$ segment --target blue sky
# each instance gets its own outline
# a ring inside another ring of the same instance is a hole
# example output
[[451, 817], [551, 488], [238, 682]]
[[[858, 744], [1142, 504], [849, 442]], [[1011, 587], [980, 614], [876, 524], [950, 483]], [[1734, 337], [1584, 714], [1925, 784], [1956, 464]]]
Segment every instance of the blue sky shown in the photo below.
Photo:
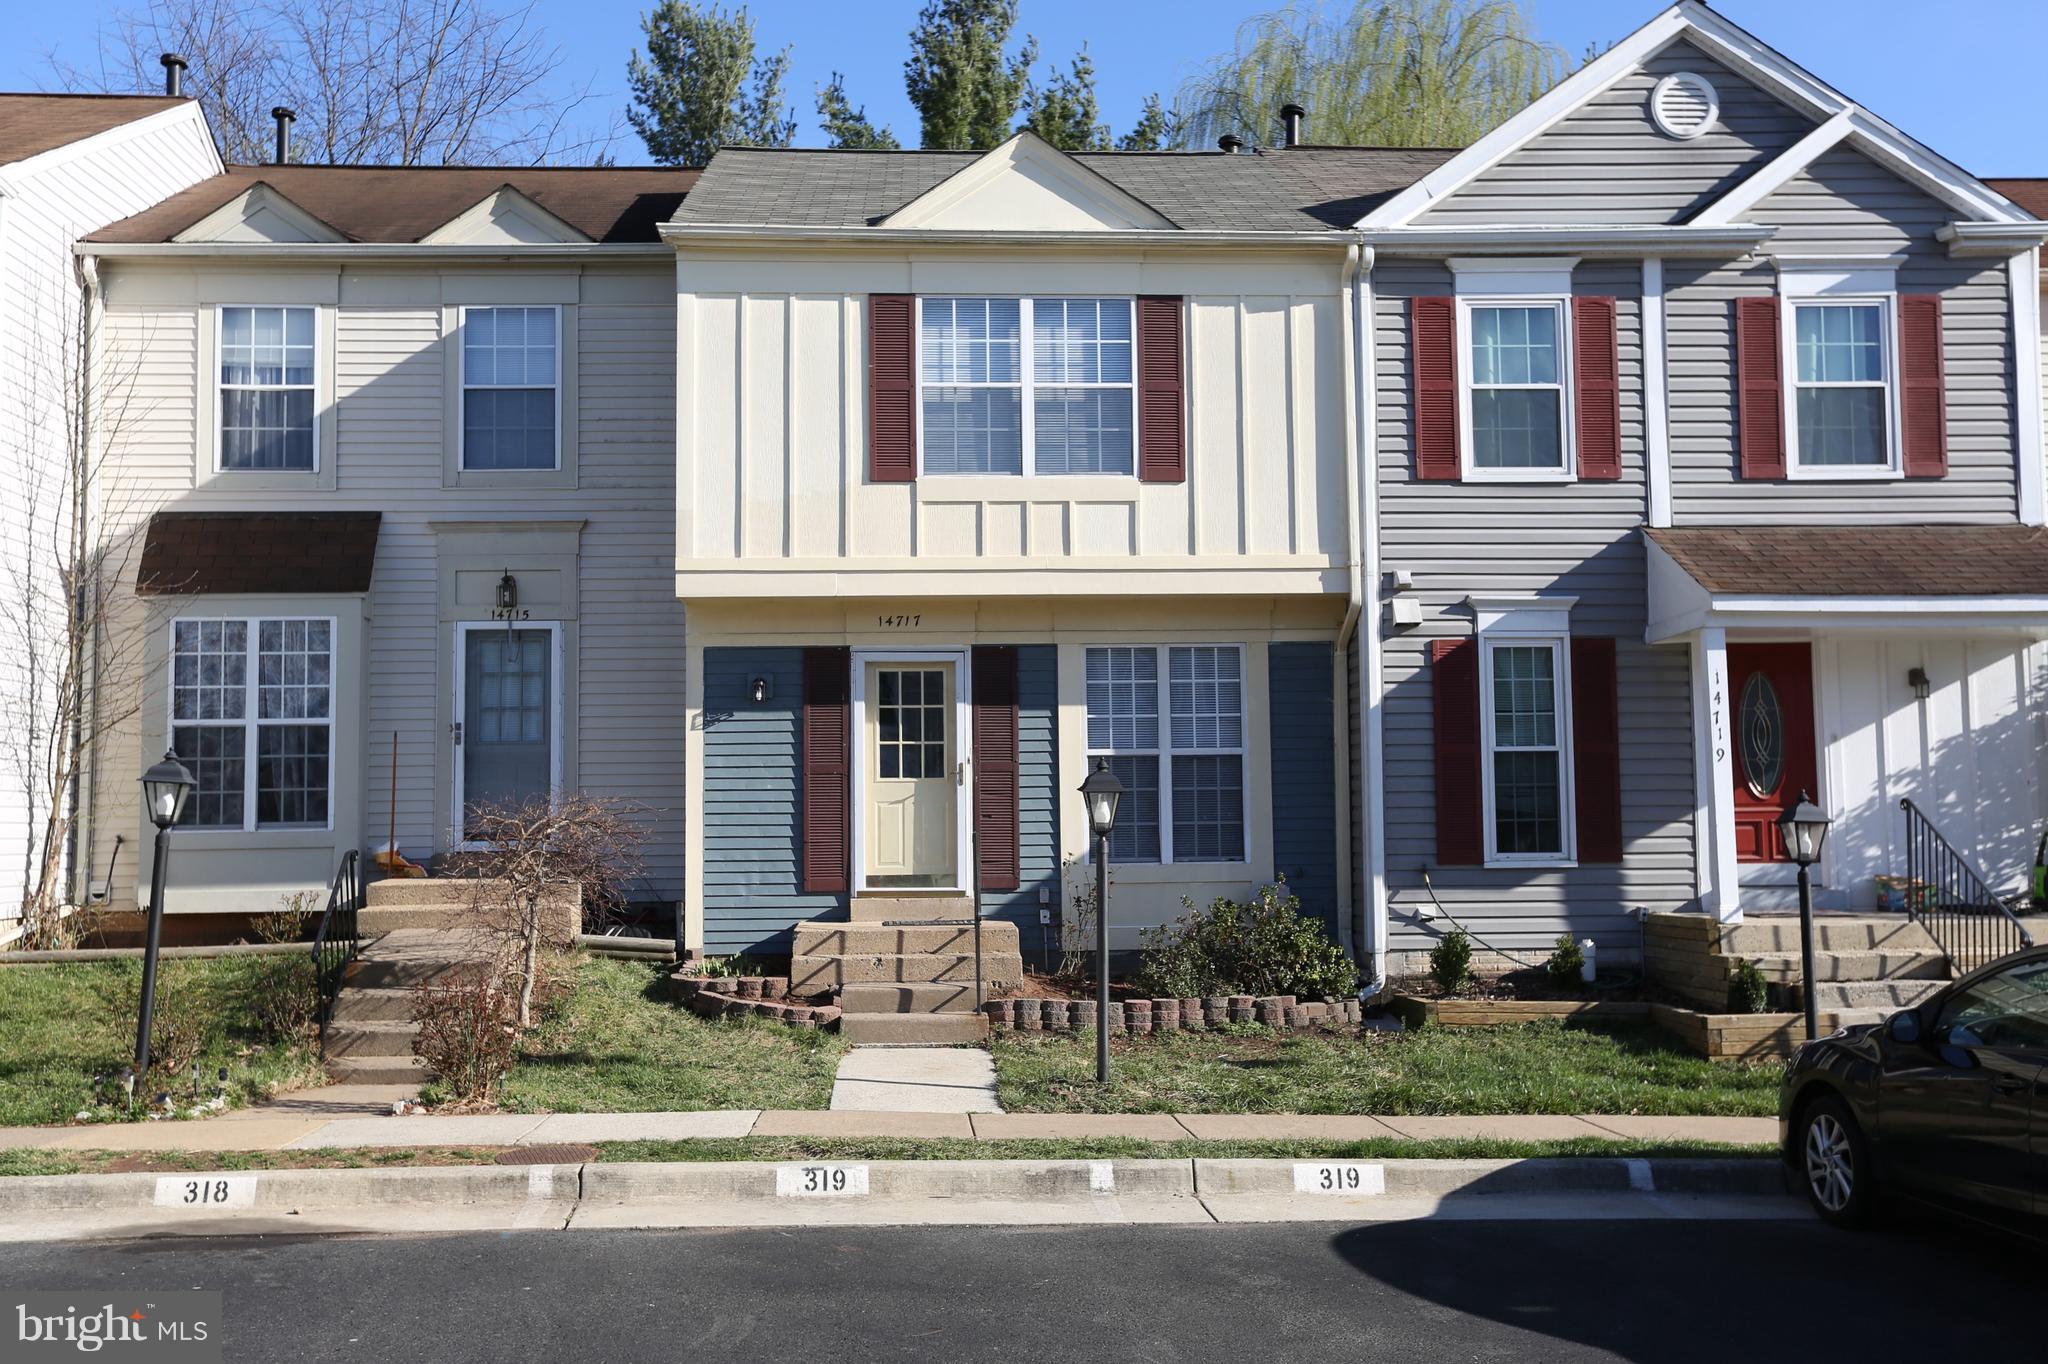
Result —
[[[2039, 0], [1970, 0], [1944, 7], [1921, 0], [1720, 0], [1718, 10], [1880, 114], [1971, 170], [1984, 175], [2048, 174], [2038, 118], [2039, 54], [2048, 35], [2048, 5]], [[1145, 93], [1170, 92], [1206, 59], [1229, 49], [1242, 20], [1270, 5], [1245, 0], [1023, 0], [1021, 28], [1038, 36], [1043, 55], [1062, 62], [1085, 42], [1096, 60], [1104, 115], [1119, 131], [1131, 122]], [[810, 94], [835, 68], [846, 73], [853, 98], [914, 145], [917, 123], [902, 90], [902, 63], [921, 0], [757, 0], [751, 7], [764, 48], [791, 47], [802, 142], [817, 144]], [[604, 114], [624, 120], [624, 60], [639, 38], [640, 0], [536, 0], [537, 17], [564, 52], [564, 85], [595, 79]], [[45, 55], [54, 49], [81, 66], [92, 62], [98, 29], [124, 0], [74, 0], [62, 5], [9, 0], [8, 45], [0, 61], [0, 85], [15, 89], [49, 88], [52, 80]], [[1572, 55], [1618, 40], [1657, 11], [1655, 0], [1530, 0], [1539, 33]], [[637, 138], [627, 128], [615, 150], [622, 163], [643, 160]]]

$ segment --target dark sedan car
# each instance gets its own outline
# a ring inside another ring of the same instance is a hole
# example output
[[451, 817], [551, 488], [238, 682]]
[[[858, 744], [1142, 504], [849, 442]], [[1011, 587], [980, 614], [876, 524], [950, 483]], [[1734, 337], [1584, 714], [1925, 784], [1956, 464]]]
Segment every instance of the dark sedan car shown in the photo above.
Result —
[[1956, 981], [1916, 1008], [1803, 1045], [1789, 1065], [1779, 1102], [1783, 1158], [1822, 1219], [1845, 1227], [1866, 1224], [1885, 1199], [1906, 1198], [2038, 1236], [2048, 1229], [2048, 946], [2007, 956]]

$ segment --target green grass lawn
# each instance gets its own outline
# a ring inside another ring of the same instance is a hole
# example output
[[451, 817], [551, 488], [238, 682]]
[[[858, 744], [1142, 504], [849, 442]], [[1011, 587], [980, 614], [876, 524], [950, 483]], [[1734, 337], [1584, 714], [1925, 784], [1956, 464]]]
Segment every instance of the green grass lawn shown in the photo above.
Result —
[[[102, 1121], [127, 1117], [124, 1107], [104, 1107], [119, 1091], [111, 1079], [133, 1056], [141, 966], [140, 960], [0, 966], [0, 1126], [70, 1122], [79, 1111], [92, 1110]], [[159, 972], [159, 1012], [188, 1009], [200, 1017], [202, 1046], [192, 1070], [171, 1080], [173, 1094], [189, 1106], [190, 1075], [199, 1077], [201, 1098], [211, 1098], [217, 1088], [219, 1071], [227, 1069], [230, 1103], [244, 1103], [318, 1078], [320, 1068], [313, 1048], [306, 1042], [279, 1044], [262, 1035], [254, 1001], [275, 982], [282, 957], [167, 958]]]
[[1055, 1039], [1007, 1032], [992, 1039], [1001, 1103], [1010, 1112], [1292, 1112], [1314, 1114], [1617, 1114], [1773, 1116], [1782, 1066], [1712, 1062], [1689, 1054], [1658, 1030], [1647, 1027], [1543, 1022], [1491, 1027], [1437, 1027], [1401, 1034], [1367, 1033], [1357, 1038], [1305, 1034], [1285, 1036], [1254, 1028], [1113, 1040], [1112, 1086], [1096, 1086], [1092, 1037]]
[[521, 1112], [627, 1112], [770, 1108], [826, 1108], [843, 1045], [837, 1035], [760, 1020], [705, 1021], [668, 1002], [662, 974], [674, 967], [588, 957], [573, 964], [574, 978], [526, 1040], [500, 1094], [500, 1107]]

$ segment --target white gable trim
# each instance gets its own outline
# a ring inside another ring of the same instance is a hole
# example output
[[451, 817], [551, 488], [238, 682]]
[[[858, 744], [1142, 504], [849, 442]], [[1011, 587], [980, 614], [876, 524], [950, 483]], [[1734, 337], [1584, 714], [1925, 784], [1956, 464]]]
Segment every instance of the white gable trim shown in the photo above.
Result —
[[298, 205], [265, 181], [258, 181], [247, 190], [175, 235], [172, 241], [180, 243], [209, 243], [227, 240], [230, 232], [262, 214], [270, 214], [284, 221], [299, 236], [274, 240], [295, 243], [341, 243], [349, 240], [344, 234]]
[[[1401, 226], [1461, 188], [1631, 72], [1670, 43], [1681, 38], [1824, 125], [1757, 173], [1766, 175], [1817, 140], [1839, 116], [1849, 117], [1846, 134], [1870, 158], [1976, 220], [2007, 222], [2030, 222], [2030, 217], [1955, 164], [1871, 113], [1696, 0], [1682, 0], [1358, 223], [1360, 227]], [[1783, 173], [1786, 180], [1846, 135], [1837, 131]], [[1694, 220], [1703, 225], [1726, 224], [1728, 217], [1708, 218], [1718, 203]], [[1749, 180], [1730, 193], [1741, 195]]]
[[1853, 116], [1845, 111], [1829, 119], [1714, 202], [1709, 204], [1691, 219], [1693, 226], [1729, 225], [1788, 183], [1820, 156], [1838, 145], [1851, 134]]
[[[1089, 167], [1027, 130], [1016, 135], [885, 217], [877, 226], [892, 228], [947, 227], [952, 212], [1008, 176], [1035, 173], [1053, 194], [1106, 229], [1173, 230], [1177, 224]], [[1078, 224], [1054, 230], [1075, 230]]]
[[[424, 244], [486, 244], [498, 242], [524, 245], [589, 243], [592, 238], [508, 183], [495, 190], [476, 203], [419, 240]], [[499, 225], [501, 217], [522, 220], [546, 239], [536, 243], [508, 231]]]

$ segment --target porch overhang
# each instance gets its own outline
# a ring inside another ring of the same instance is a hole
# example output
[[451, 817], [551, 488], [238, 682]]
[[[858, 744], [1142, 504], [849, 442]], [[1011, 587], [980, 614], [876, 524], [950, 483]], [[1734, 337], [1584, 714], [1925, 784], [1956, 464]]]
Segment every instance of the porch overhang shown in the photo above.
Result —
[[2012, 526], [1715, 527], [1659, 528], [1647, 530], [1648, 644], [1672, 641], [1709, 628], [1761, 632], [1852, 631], [2005, 632], [2048, 638], [2048, 529]]

